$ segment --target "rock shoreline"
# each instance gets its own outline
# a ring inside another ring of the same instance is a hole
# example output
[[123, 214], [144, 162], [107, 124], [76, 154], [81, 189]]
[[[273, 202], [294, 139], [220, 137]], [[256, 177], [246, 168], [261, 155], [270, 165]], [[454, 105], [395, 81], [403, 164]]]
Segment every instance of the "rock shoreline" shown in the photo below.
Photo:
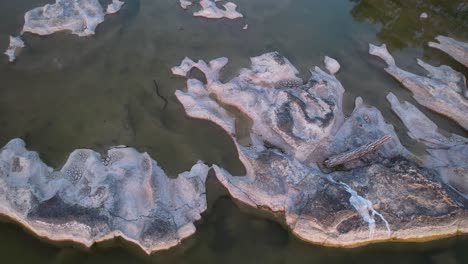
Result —
[[[54, 170], [41, 161], [37, 153], [27, 150], [22, 139], [14, 139], [0, 150], [0, 214], [7, 216], [41, 237], [55, 241], [72, 241], [88, 247], [95, 243], [119, 237], [137, 245], [148, 254], [177, 245], [185, 238], [195, 233], [195, 223], [206, 209], [206, 179], [209, 169], [213, 169], [217, 178], [233, 198], [253, 208], [281, 215], [290, 231], [301, 239], [316, 244], [339, 247], [354, 247], [384, 241], [424, 241], [468, 232], [468, 138], [444, 132], [412, 104], [400, 101], [392, 92], [387, 97], [392, 109], [409, 130], [409, 136], [427, 147], [426, 155], [416, 157], [402, 145], [392, 125], [387, 123], [378, 109], [368, 105], [358, 96], [351, 116], [345, 116], [342, 105], [345, 89], [335, 75], [340, 69], [339, 62], [326, 56], [324, 63], [328, 73], [317, 67], [310, 70], [309, 80], [300, 79], [298, 71], [288, 59], [275, 51], [251, 58], [251, 67], [241, 69], [238, 76], [227, 82], [220, 81], [221, 70], [229, 61], [224, 57], [205, 62], [185, 58], [180, 65], [172, 68], [173, 74], [187, 78], [186, 88], [174, 92], [189, 117], [210, 120], [228, 133], [236, 146], [240, 159], [246, 170], [246, 175], [234, 176], [220, 166], [208, 166], [200, 162], [174, 179], [169, 178], [151, 157], [132, 148], [118, 147], [110, 149], [104, 157], [92, 150], [80, 149], [72, 152], [61, 170]], [[414, 93], [415, 99], [423, 105], [453, 119], [466, 129], [466, 81], [464, 76], [447, 66], [437, 67], [418, 61], [429, 73], [426, 78], [399, 69], [385, 47], [370, 45], [370, 53], [383, 59], [387, 65], [386, 71]], [[230, 106], [243, 113], [252, 123], [246, 140], [238, 131], [236, 116]], [[190, 78], [192, 69], [201, 70], [205, 79]]]
[[[209, 120], [220, 126], [232, 137], [247, 173], [243, 176], [234, 176], [218, 166], [213, 166], [218, 179], [228, 190], [232, 197], [252, 207], [267, 211], [284, 213], [287, 226], [301, 239], [313, 243], [331, 246], [352, 247], [382, 241], [407, 240], [423, 240], [468, 232], [468, 213], [465, 208], [467, 199], [459, 189], [468, 185], [463, 179], [467, 159], [465, 139], [458, 136], [453, 150], [460, 149], [453, 156], [460, 155], [457, 163], [450, 159], [451, 151], [434, 150], [433, 155], [449, 158], [448, 164], [439, 164], [428, 168], [423, 166], [436, 161], [428, 159], [423, 163], [402, 146], [392, 126], [386, 123], [379, 110], [364, 104], [361, 98], [357, 97], [354, 112], [346, 119], [341, 106], [344, 88], [334, 75], [326, 73], [317, 67], [311, 70], [311, 78], [306, 81], [299, 79], [297, 70], [286, 58], [275, 52], [251, 58], [251, 68], [241, 69], [238, 76], [223, 84], [219, 79], [220, 71], [228, 62], [227, 58], [214, 59], [208, 63], [185, 58], [181, 65], [173, 68], [173, 74], [186, 77], [193, 67], [204, 73], [207, 83], [197, 79], [187, 79], [187, 89], [175, 91], [188, 116]], [[358, 149], [388, 135], [392, 138], [379, 148], [359, 159], [349, 161], [337, 170], [324, 169], [323, 163], [328, 157]], [[235, 118], [223, 105], [237, 108], [252, 120], [249, 145], [241, 144], [236, 133]], [[427, 139], [432, 131], [413, 120], [413, 131], [423, 129], [418, 133]], [[459, 181], [443, 180], [450, 174]], [[438, 144], [456, 139], [440, 138]], [[394, 62], [393, 58], [387, 58], [387, 62]], [[411, 114], [405, 110], [401, 116]]]
[[105, 15], [117, 13], [121, 8], [124, 3], [118, 0], [113, 0], [107, 7], [105, 12], [98, 0], [56, 0], [55, 4], [47, 4], [43, 6], [32, 9], [26, 12], [24, 16], [25, 23], [19, 36], [14, 37], [10, 35], [10, 43], [8, 48], [4, 54], [8, 56], [10, 62], [15, 61], [17, 56], [25, 45], [21, 37], [26, 32], [43, 36], [52, 34], [61, 31], [69, 31], [73, 34], [77, 35], [81, 37], [94, 35], [97, 26], [104, 21]]
[[140, 153], [131, 148], [114, 148], [109, 150], [105, 159], [94, 151], [83, 149], [73, 151], [64, 166], [59, 170], [53, 170], [41, 161], [37, 153], [25, 149], [25, 143], [20, 139], [14, 139], [0, 150], [0, 214], [7, 215], [41, 237], [55, 241], [72, 241], [88, 247], [97, 242], [119, 237], [136, 244], [148, 253], [178, 245], [182, 239], [191, 235], [196, 231], [193, 223], [201, 218], [200, 214], [206, 210], [206, 198], [205, 183], [209, 167], [200, 162], [194, 165], [190, 171], [182, 173], [175, 179], [169, 179], [156, 162], [145, 153]]

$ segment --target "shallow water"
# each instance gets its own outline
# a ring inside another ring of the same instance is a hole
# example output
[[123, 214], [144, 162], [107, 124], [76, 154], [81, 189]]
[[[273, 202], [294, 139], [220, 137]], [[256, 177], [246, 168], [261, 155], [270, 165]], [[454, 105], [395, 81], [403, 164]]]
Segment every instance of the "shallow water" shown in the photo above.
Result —
[[[351, 113], [355, 96], [362, 96], [366, 103], [376, 106], [395, 127], [405, 146], [420, 153], [424, 150], [406, 135], [406, 130], [390, 109], [385, 97], [390, 90], [400, 98], [414, 102], [409, 93], [383, 71], [384, 63], [366, 53], [368, 43], [386, 43], [402, 68], [421, 73], [415, 61], [418, 57], [434, 64], [446, 64], [468, 75], [468, 70], [441, 52], [427, 47], [426, 43], [439, 34], [449, 35], [468, 42], [468, 5], [461, 0], [418, 1], [376, 0], [349, 1], [345, 0], [320, 1], [316, 0], [233, 0], [246, 18], [239, 20], [208, 20], [190, 16], [193, 9], [182, 10], [176, 0], [125, 0], [126, 4], [120, 13], [110, 16], [97, 29], [95, 36], [82, 38], [65, 33], [42, 37], [26, 34], [24, 38], [27, 46], [14, 64], [9, 64], [5, 55], [0, 60], [0, 146], [16, 136], [25, 139], [30, 149], [37, 150], [47, 163], [56, 167], [60, 167], [73, 149], [86, 147], [104, 151], [111, 146], [124, 144], [149, 153], [171, 176], [186, 170], [198, 159], [223, 166], [234, 174], [242, 174], [243, 170], [231, 140], [222, 130], [208, 122], [188, 118], [173, 94], [175, 90], [184, 87], [183, 79], [172, 75], [170, 69], [186, 57], [208, 60], [223, 55], [231, 60], [223, 73], [226, 80], [236, 75], [240, 68], [249, 65], [249, 58], [275, 49], [286, 56], [301, 72], [303, 78], [308, 78], [308, 69], [316, 65], [321, 66], [324, 54], [338, 59], [343, 67], [337, 76], [346, 89], [345, 110]], [[381, 245], [353, 250], [328, 249], [301, 243], [279, 225], [262, 217], [242, 212], [227, 198], [220, 198], [210, 213], [206, 213], [196, 235], [175, 249], [157, 254], [150, 258], [140, 256], [126, 247], [100, 245], [90, 252], [64, 246], [58, 247], [40, 241], [10, 224], [0, 224], [0, 254], [5, 263], [93, 263], [106, 262], [123, 263], [139, 261], [183, 263], [187, 262], [230, 263], [311, 263], [316, 262], [347, 263], [351, 262], [420, 263], [467, 263], [468, 255], [461, 250], [468, 246], [467, 239], [460, 238], [438, 243]], [[52, 1], [46, 0], [0, 1], [0, 50], [6, 50], [9, 35], [21, 29], [25, 11]], [[444, 129], [466, 136], [466, 132], [456, 124], [415, 104]], [[159, 84], [160, 93], [170, 101], [165, 109], [163, 101], [156, 95], [153, 80]], [[418, 16], [423, 12], [429, 13], [429, 19], [421, 21]], [[246, 23], [249, 30], [241, 30]]]

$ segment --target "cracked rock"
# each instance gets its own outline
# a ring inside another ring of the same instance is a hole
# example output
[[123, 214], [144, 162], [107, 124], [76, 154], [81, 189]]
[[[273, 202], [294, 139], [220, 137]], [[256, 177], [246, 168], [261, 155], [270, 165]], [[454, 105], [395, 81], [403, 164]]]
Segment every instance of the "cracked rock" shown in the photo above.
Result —
[[[208, 63], [201, 61], [195, 62], [188, 58], [172, 70], [174, 74], [186, 77], [191, 68], [197, 68], [206, 75], [207, 84], [197, 79], [187, 79], [187, 89], [175, 91], [188, 116], [210, 120], [224, 129], [232, 137], [247, 175], [234, 176], [219, 166], [213, 166], [217, 177], [234, 198], [256, 208], [284, 214], [287, 224], [298, 237], [309, 242], [333, 246], [351, 247], [384, 240], [419, 240], [451, 235], [468, 231], [468, 213], [447, 190], [443, 182], [438, 180], [439, 173], [443, 172], [419, 167], [413, 160], [414, 156], [402, 146], [392, 126], [386, 123], [379, 110], [365, 104], [361, 98], [356, 99], [355, 108], [350, 117], [345, 118], [342, 108], [344, 89], [338, 79], [317, 67], [312, 70], [310, 79], [305, 81], [298, 77], [299, 72], [287, 59], [275, 51], [251, 58], [251, 66], [240, 70], [240, 75], [225, 83], [219, 80], [221, 68], [228, 63], [227, 58], [214, 59]], [[383, 137], [389, 139], [381, 146], [361, 157], [346, 162], [333, 170], [324, 169], [323, 163], [328, 157], [358, 149]], [[252, 121], [249, 145], [241, 144], [236, 128], [236, 117], [225, 105], [236, 108]]]
[[0, 150], [0, 214], [6, 215], [26, 227], [39, 236], [55, 241], [72, 241], [89, 247], [94, 243], [117, 237], [121, 237], [136, 244], [148, 253], [177, 245], [183, 239], [195, 233], [194, 221], [200, 219], [200, 214], [206, 209], [205, 182], [209, 167], [200, 162], [194, 165], [190, 171], [182, 173], [175, 179], [168, 178], [156, 161], [152, 160], [147, 153], [140, 153], [132, 148], [111, 148], [104, 159], [96, 152], [86, 149], [79, 149], [72, 152], [64, 166], [59, 170], [54, 170], [41, 161], [37, 153], [26, 150], [24, 140], [14, 139]]

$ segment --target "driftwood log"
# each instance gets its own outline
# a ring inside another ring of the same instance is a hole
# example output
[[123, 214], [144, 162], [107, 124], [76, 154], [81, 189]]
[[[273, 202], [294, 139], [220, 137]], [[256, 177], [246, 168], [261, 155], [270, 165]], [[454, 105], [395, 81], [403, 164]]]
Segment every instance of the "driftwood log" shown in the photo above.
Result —
[[386, 135], [374, 141], [369, 143], [347, 152], [332, 156], [326, 159], [324, 163], [326, 167], [331, 168], [360, 158], [374, 151], [387, 142], [391, 139], [391, 135]]

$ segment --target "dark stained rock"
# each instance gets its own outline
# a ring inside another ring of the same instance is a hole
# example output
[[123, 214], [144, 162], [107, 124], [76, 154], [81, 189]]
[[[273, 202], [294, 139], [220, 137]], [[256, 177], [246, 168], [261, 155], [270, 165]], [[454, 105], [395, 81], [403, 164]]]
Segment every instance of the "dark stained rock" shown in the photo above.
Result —
[[[172, 68], [174, 74], [184, 76], [194, 67], [205, 73], [207, 84], [195, 79], [187, 79], [187, 91], [177, 90], [176, 95], [189, 116], [210, 120], [225, 129], [231, 136], [238, 149], [239, 157], [246, 169], [246, 176], [233, 176], [227, 171], [215, 165], [213, 167], [219, 180], [228, 190], [233, 197], [253, 207], [285, 214], [286, 222], [294, 233], [302, 239], [319, 244], [350, 247], [378, 241], [399, 239], [404, 240], [419, 240], [468, 232], [468, 213], [451, 195], [443, 180], [443, 172], [429, 168], [421, 168], [412, 154], [402, 146], [392, 126], [386, 123], [379, 109], [365, 105], [361, 98], [356, 99], [355, 109], [349, 118], [345, 118], [342, 109], [344, 88], [335, 76], [326, 73], [317, 67], [311, 71], [311, 78], [306, 83], [298, 77], [298, 72], [288, 60], [274, 52], [251, 58], [251, 68], [241, 69], [238, 76], [226, 83], [222, 83], [218, 78], [220, 70], [227, 62], [226, 58], [215, 59], [207, 63], [203, 61], [194, 62], [186, 57], [180, 66]], [[331, 156], [354, 150], [387, 136], [389, 141], [362, 156], [344, 163], [339, 170], [321, 169], [323, 161]], [[235, 117], [224, 105], [235, 107], [246, 115], [253, 123], [250, 132], [250, 145], [241, 145], [237, 138]], [[295, 85], [277, 85], [288, 83]]]
[[206, 208], [205, 182], [209, 167], [199, 162], [192, 167], [191, 171], [180, 174], [178, 178], [170, 179], [147, 153], [140, 153], [131, 148], [111, 148], [104, 159], [97, 153], [91, 150], [83, 149], [75, 150], [60, 171], [55, 171], [40, 160], [38, 154], [25, 149], [25, 143], [20, 139], [14, 139], [0, 150], [0, 213], [9, 217], [23, 225], [39, 236], [56, 241], [68, 240], [82, 244], [88, 247], [97, 242], [119, 236], [138, 245], [147, 253], [175, 246], [182, 240], [195, 232], [194, 221], [200, 219], [200, 215]]

